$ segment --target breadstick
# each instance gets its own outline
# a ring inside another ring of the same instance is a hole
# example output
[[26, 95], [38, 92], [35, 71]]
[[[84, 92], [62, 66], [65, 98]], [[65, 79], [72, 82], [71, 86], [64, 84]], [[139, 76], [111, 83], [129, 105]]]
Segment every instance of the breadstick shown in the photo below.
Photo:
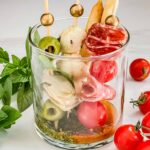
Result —
[[115, 16], [116, 15], [117, 7], [118, 9], [119, 0], [106, 0], [105, 6], [104, 9], [102, 16], [101, 23], [104, 24], [105, 24], [105, 21], [108, 16], [113, 15]]
[[95, 23], [99, 23], [101, 20], [102, 15], [103, 11], [103, 9], [102, 0], [98, 0], [96, 4], [94, 5], [92, 9], [89, 17], [88, 20], [86, 27], [86, 32], [88, 32], [89, 28]]

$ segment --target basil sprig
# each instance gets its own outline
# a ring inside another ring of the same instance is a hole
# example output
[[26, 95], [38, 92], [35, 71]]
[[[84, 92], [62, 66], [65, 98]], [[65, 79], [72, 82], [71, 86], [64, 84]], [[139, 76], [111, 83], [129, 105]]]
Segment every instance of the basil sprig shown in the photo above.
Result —
[[[16, 121], [18, 119], [21, 117], [21, 113], [27, 109], [32, 103], [33, 102], [32, 93], [33, 92], [31, 84], [31, 66], [30, 62], [31, 52], [31, 47], [29, 43], [28, 36], [27, 37], [25, 46], [26, 48], [26, 56], [20, 59], [18, 56], [12, 55], [11, 58], [12, 58], [10, 62], [10, 57], [7, 51], [0, 47], [0, 62], [3, 66], [2, 73], [1, 71], [0, 78], [0, 97], [2, 105], [0, 109], [0, 129], [7, 129], [11, 127]], [[16, 102], [17, 104], [17, 108], [15, 108], [11, 106], [12, 102], [12, 96], [17, 93], [17, 98]], [[38, 42], [40, 37], [38, 33], [36, 33], [34, 37], [36, 43], [37, 42]], [[29, 28], [30, 32], [31, 28]]]

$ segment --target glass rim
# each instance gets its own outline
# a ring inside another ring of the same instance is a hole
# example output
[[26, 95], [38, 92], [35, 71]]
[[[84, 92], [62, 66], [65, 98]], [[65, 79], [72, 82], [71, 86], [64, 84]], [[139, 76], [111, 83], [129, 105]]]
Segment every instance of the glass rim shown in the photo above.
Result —
[[[82, 60], [84, 61], [94, 59], [100, 59], [111, 58], [112, 55], [112, 57], [116, 54], [117, 54], [123, 50], [124, 52], [123, 48], [124, 50], [125, 48], [128, 44], [130, 40], [130, 34], [128, 30], [122, 25], [120, 25], [127, 33], [128, 37], [126, 43], [120, 48], [112, 52], [106, 54], [95, 56], [88, 56], [84, 57], [80, 56], [63, 56], [50, 53], [49, 53], [45, 51], [44, 51], [38, 47], [36, 45], [32, 39], [32, 35], [36, 30], [42, 26], [40, 23], [38, 24], [37, 24], [34, 26], [32, 28], [29, 33], [28, 38], [31, 45], [39, 51], [37, 52], [48, 57], [58, 59], [68, 60], [69, 59], [78, 60]], [[56, 21], [60, 21], [73, 19], [71, 18], [73, 17], [70, 17], [66, 18], [62, 18], [56, 19]], [[86, 19], [89, 17], [82, 17], [79, 19]]]

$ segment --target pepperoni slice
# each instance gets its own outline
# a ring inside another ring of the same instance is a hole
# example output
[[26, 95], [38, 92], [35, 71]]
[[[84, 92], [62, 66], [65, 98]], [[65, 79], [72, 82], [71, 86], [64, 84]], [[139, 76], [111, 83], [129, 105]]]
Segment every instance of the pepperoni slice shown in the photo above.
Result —
[[125, 44], [127, 37], [127, 32], [123, 29], [118, 27], [107, 25], [103, 25], [98, 23], [96, 24], [95, 24], [90, 28], [86, 38], [85, 41], [85, 43], [88, 49], [93, 52], [97, 55], [101, 55], [109, 53], [114, 51], [120, 48]]

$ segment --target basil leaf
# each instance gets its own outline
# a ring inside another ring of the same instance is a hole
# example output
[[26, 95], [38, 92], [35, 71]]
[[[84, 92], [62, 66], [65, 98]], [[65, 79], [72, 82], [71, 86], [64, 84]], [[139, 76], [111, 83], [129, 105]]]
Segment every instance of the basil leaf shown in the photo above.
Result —
[[0, 85], [0, 98], [1, 100], [4, 94], [4, 90], [1, 84]]
[[7, 78], [4, 84], [3, 90], [4, 88], [4, 94], [2, 99], [3, 103], [3, 104], [8, 105], [10, 105], [11, 101], [12, 89], [12, 80], [11, 82], [10, 78]]
[[1, 110], [7, 114], [7, 118], [1, 121], [0, 122], [0, 128], [7, 128], [11, 126], [13, 124], [14, 124], [17, 119], [21, 117], [21, 113], [19, 111], [12, 107], [7, 105], [4, 105]]
[[38, 46], [40, 39], [41, 39], [39, 34], [37, 30], [36, 32], [35, 30], [33, 42]]
[[14, 65], [19, 66], [20, 64], [20, 60], [17, 56], [13, 55], [12, 56], [12, 60]]
[[12, 83], [24, 83], [29, 81], [29, 78], [27, 74], [26, 76], [26, 74], [21, 72], [21, 74], [19, 71], [15, 71], [10, 77], [12, 81]]
[[26, 47], [26, 53], [28, 65], [30, 66], [30, 62], [31, 54], [31, 47], [29, 43], [29, 37], [28, 39], [29, 35], [29, 34], [32, 28], [30, 26], [28, 30], [28, 35], [27, 35], [25, 47]]
[[23, 57], [20, 62], [20, 66], [23, 67], [27, 67], [28, 66], [27, 57]]
[[12, 95], [13, 95], [18, 92], [18, 91], [20, 87], [20, 84], [22, 83], [13, 83], [12, 86]]
[[20, 112], [22, 112], [28, 108], [33, 102], [33, 100], [32, 93], [33, 95], [32, 90], [30, 87], [27, 91], [26, 88], [24, 86], [23, 87], [22, 86], [18, 92], [17, 99], [17, 105]]
[[1, 77], [4, 77], [11, 74], [17, 69], [15, 65], [10, 63], [8, 63], [3, 70], [1, 74]]
[[9, 56], [6, 50], [5, 52], [0, 46], [0, 63], [8, 63], [9, 61]]
[[4, 111], [0, 110], [0, 121], [5, 120], [8, 116]]

